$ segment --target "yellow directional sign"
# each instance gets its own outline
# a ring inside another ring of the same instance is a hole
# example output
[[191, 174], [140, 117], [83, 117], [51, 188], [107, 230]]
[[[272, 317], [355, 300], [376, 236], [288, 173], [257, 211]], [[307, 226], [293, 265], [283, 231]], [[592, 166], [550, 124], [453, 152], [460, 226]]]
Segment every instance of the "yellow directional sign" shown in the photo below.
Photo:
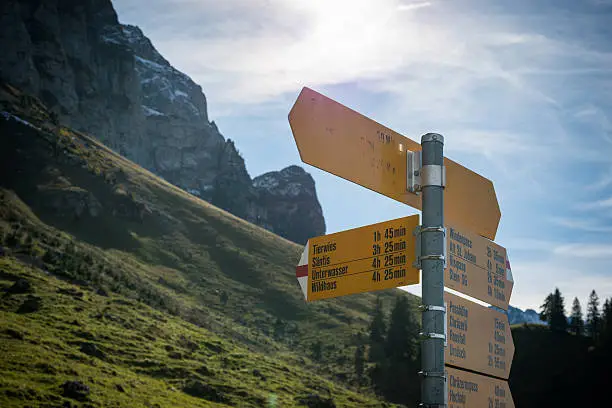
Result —
[[412, 266], [415, 259], [415, 238], [413, 232], [419, 222], [419, 215], [414, 215], [309, 239], [296, 270], [296, 276], [307, 301], [311, 301], [414, 284], [419, 283], [419, 271]]
[[505, 248], [483, 237], [463, 229], [459, 229], [447, 224], [447, 249], [448, 259], [444, 282], [445, 286], [503, 309], [507, 311], [513, 286], [513, 280]]
[[450, 367], [446, 367], [448, 375], [448, 408], [514, 408], [515, 406], [507, 381], [480, 375], [473, 373]]
[[508, 319], [505, 314], [470, 301], [445, 291], [444, 296], [447, 309], [447, 340], [448, 344], [445, 350], [445, 360], [447, 364], [506, 379], [509, 377], [513, 357], [515, 349]]
[[[407, 191], [407, 151], [421, 151], [421, 145], [337, 102], [304, 86], [289, 114], [289, 121], [302, 161], [323, 170], [421, 210], [421, 196]], [[501, 214], [492, 182], [451, 160], [445, 158], [446, 174], [446, 184], [444, 196], [444, 209], [445, 219], [458, 226], [462, 226], [491, 239], [495, 237]]]

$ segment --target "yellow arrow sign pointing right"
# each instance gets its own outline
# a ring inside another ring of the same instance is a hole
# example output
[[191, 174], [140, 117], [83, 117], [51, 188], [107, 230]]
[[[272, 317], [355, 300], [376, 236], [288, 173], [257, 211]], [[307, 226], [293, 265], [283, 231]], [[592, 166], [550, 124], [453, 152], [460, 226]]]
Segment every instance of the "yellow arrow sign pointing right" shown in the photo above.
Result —
[[[421, 196], [407, 191], [407, 151], [420, 151], [420, 144], [315, 91], [304, 87], [289, 114], [289, 121], [302, 161], [323, 170], [411, 206], [416, 209], [421, 210]], [[454, 225], [468, 229], [488, 238], [494, 240], [501, 215], [495, 192], [491, 181], [445, 157], [446, 174], [445, 203], [445, 219]]]

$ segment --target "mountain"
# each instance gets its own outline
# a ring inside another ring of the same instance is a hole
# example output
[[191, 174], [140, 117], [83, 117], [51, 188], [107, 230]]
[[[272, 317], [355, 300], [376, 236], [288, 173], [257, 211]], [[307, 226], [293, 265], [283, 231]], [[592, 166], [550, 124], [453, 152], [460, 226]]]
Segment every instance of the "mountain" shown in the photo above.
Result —
[[512, 307], [514, 306], [509, 306], [507, 316], [508, 314], [509, 323], [512, 325], [524, 323], [530, 324], [534, 324], [547, 325], [547, 322], [541, 320], [538, 313], [532, 309], [528, 309], [524, 311], [518, 308]]
[[[25, 406], [164, 406], [259, 407], [263, 406], [372, 407], [389, 406], [366, 388], [357, 389], [353, 364], [358, 336], [366, 331], [377, 296], [382, 299], [386, 314], [398, 296], [408, 297], [416, 313], [417, 298], [398, 289], [348, 296], [314, 304], [305, 302], [294, 273], [302, 247], [216, 207], [143, 169], [92, 137], [63, 125], [39, 99], [6, 84], [0, 84], [0, 354], [0, 407]], [[296, 167], [256, 180], [271, 196], [285, 192], [300, 198], [304, 193], [291, 182], [304, 176]], [[314, 353], [317, 344], [325, 345]]]
[[[302, 181], [300, 203], [290, 204], [294, 196], [275, 196], [286, 204], [270, 207], [270, 191], [258, 187], [247, 172], [244, 161], [232, 140], [224, 138], [214, 122], [208, 119], [207, 100], [200, 87], [185, 74], [175, 69], [155, 48], [138, 27], [120, 24], [110, 0], [89, 0], [77, 3], [67, 0], [42, 1], [7, 1], [0, 4], [0, 48], [4, 51], [0, 63], [0, 78], [39, 98], [64, 125], [92, 135], [117, 152], [173, 184], [250, 222], [255, 223], [298, 243], [305, 243], [306, 237], [325, 234], [325, 223], [312, 178], [305, 171], [297, 177]], [[266, 174], [267, 179], [293, 171]]]

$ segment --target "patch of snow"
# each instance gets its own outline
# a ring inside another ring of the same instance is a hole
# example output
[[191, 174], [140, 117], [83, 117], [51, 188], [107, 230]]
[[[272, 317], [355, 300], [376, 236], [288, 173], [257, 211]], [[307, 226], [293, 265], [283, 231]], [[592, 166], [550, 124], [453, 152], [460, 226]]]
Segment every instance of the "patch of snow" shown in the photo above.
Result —
[[161, 79], [159, 75], [156, 74], [151, 77], [144, 77], [144, 75], [142, 75], [142, 72], [139, 72], [139, 73], [141, 77], [140, 83], [142, 84], [146, 84], [152, 82], [157, 81]]
[[102, 40], [107, 43], [111, 43], [121, 45], [122, 43], [115, 38], [114, 38], [107, 36], [102, 35]]
[[188, 94], [182, 91], [178, 90], [174, 90], [174, 95], [177, 97], [181, 96], [184, 97], [188, 97]]
[[0, 114], [5, 120], [13, 119], [15, 121], [30, 127], [39, 131], [41, 129], [35, 126], [31, 123], [25, 120], [24, 120], [17, 116], [12, 114], [5, 111], [1, 111]]
[[201, 185], [201, 189], [205, 191], [209, 191], [214, 189], [213, 185], [208, 184], [206, 185]]
[[143, 39], [143, 35], [141, 33], [137, 28], [133, 26], [123, 25], [121, 28], [127, 40], [131, 43], [139, 42]]
[[166, 115], [156, 110], [145, 105], [141, 105], [142, 108], [146, 116], [166, 116]]
[[162, 65], [144, 58], [143, 58], [136, 55], [133, 57], [139, 62], [149, 68], [153, 70], [158, 71], [167, 72], [169, 68]]
[[187, 189], [186, 191], [191, 194], [195, 196], [201, 197], [201, 192], [197, 189]]
[[295, 197], [299, 195], [303, 190], [302, 186], [298, 183], [290, 183], [278, 192], [281, 193], [279, 194], [286, 196]]
[[263, 175], [253, 180], [253, 186], [257, 188], [262, 188], [268, 190], [278, 187], [279, 183], [277, 178], [275, 176], [271, 175]]

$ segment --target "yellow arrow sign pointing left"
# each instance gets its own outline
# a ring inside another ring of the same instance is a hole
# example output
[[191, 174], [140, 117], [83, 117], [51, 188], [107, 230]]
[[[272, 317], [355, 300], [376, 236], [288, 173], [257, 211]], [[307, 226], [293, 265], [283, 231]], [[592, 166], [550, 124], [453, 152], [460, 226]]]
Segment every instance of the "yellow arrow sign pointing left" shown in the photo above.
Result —
[[413, 232], [419, 222], [419, 215], [405, 217], [309, 239], [305, 247], [299, 264], [296, 269], [296, 276], [307, 301], [312, 301], [415, 284], [419, 283], [419, 271], [412, 266], [415, 259], [415, 238]]

